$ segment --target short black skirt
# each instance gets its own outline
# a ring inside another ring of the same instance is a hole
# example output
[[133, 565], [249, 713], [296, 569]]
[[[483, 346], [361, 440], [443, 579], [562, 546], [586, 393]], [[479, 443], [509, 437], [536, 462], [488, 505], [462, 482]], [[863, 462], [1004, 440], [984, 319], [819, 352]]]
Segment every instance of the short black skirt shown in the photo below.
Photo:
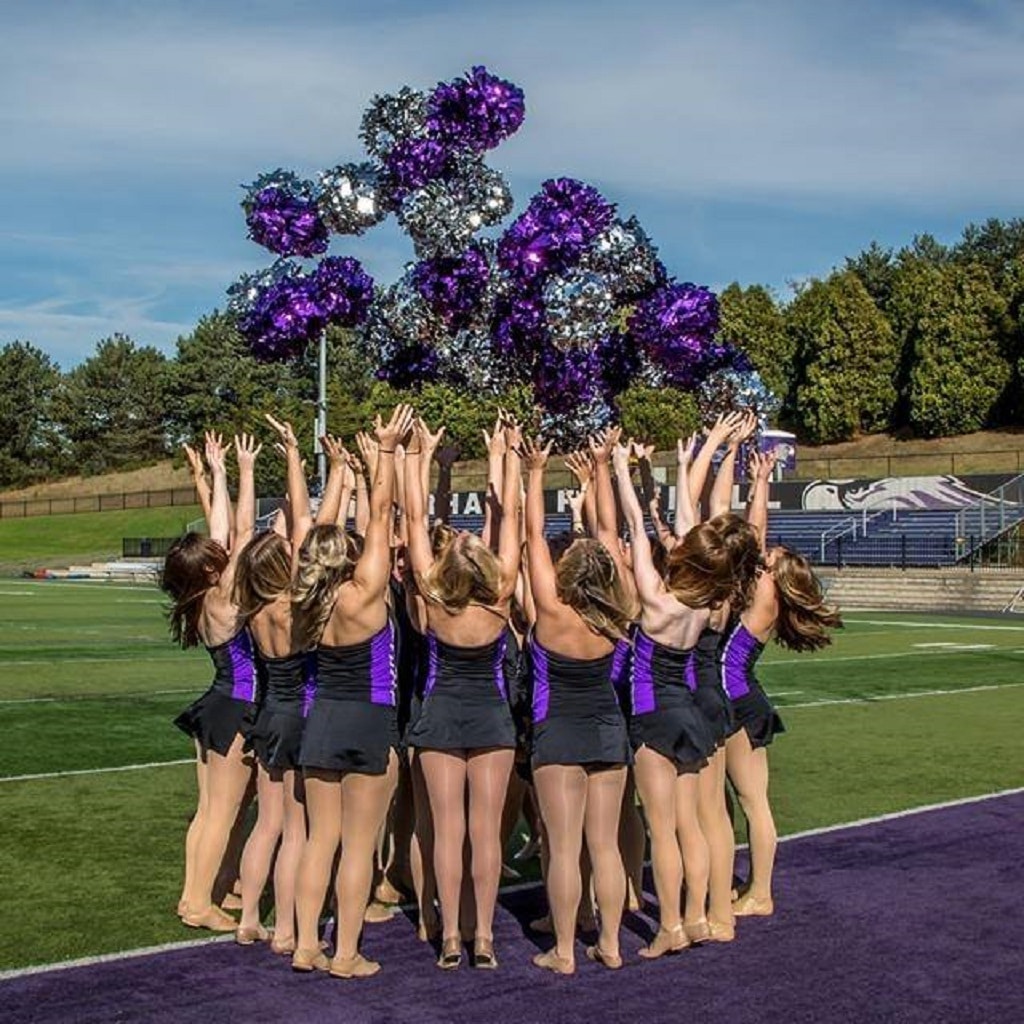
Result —
[[634, 716], [629, 720], [630, 740], [634, 750], [647, 746], [673, 763], [678, 774], [697, 772], [707, 764], [707, 759], [715, 750], [715, 738], [710, 725], [692, 699], [665, 704], [653, 712]]
[[174, 720], [174, 724], [197, 742], [204, 756], [211, 750], [222, 756], [226, 756], [238, 734], [247, 735], [256, 718], [256, 704], [234, 698], [211, 688], [185, 709]]
[[396, 709], [392, 706], [356, 700], [315, 699], [309, 712], [302, 738], [298, 761], [302, 768], [376, 775], [387, 773], [391, 749], [398, 751], [400, 745]]
[[766, 747], [771, 744], [775, 735], [785, 732], [785, 726], [764, 691], [759, 688], [754, 688], [744, 696], [731, 702], [735, 724], [734, 732], [741, 728], [747, 733], [752, 749]]
[[629, 740], [625, 720], [620, 714], [579, 716], [557, 715], [546, 719], [535, 725], [532, 738], [531, 766], [533, 770], [548, 765], [626, 765], [632, 762]]
[[253, 750], [261, 765], [268, 770], [293, 770], [299, 767], [299, 754], [304, 732], [305, 719], [299, 713], [268, 709], [264, 707], [260, 711], [247, 737], [246, 748]]
[[421, 750], [466, 750], [492, 748], [516, 748], [516, 730], [510, 708], [504, 701], [466, 701], [436, 693], [424, 699], [417, 718], [408, 731], [407, 742], [409, 746]]
[[717, 747], [722, 745], [727, 737], [735, 732], [734, 715], [732, 705], [723, 688], [719, 685], [698, 685], [693, 695], [697, 707], [709, 727]]

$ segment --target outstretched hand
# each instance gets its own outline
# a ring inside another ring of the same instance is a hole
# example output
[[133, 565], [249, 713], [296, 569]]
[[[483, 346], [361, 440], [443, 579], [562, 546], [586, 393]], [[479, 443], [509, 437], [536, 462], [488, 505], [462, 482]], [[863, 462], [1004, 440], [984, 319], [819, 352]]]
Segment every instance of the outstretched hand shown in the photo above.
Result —
[[325, 454], [332, 465], [348, 464], [348, 453], [341, 440], [330, 434], [321, 435], [320, 442]]
[[743, 422], [745, 415], [741, 412], [736, 411], [720, 415], [707, 433], [707, 443], [713, 445], [712, 452], [729, 440], [731, 436]]
[[297, 438], [290, 423], [286, 421], [280, 421], [270, 414], [266, 413], [265, 418], [269, 424], [273, 427], [280, 437], [280, 443], [286, 450], [291, 448], [298, 449], [298, 444]]
[[239, 467], [251, 468], [254, 464], [256, 458], [262, 449], [262, 444], [257, 444], [254, 434], [241, 433], [243, 434], [234, 436], [234, 446]]
[[187, 442], [183, 442], [182, 447], [185, 453], [193, 477], [197, 479], [201, 478], [204, 474], [205, 469], [202, 458], [198, 450], [189, 445]]
[[206, 460], [212, 471], [225, 471], [225, 450], [222, 435], [208, 430], [205, 435], [205, 454]]
[[585, 490], [593, 475], [593, 466], [589, 452], [582, 450], [576, 450], [565, 456], [563, 461], [565, 465], [575, 477], [578, 483], [579, 489]]
[[609, 461], [613, 449], [620, 439], [622, 431], [621, 426], [611, 426], [598, 434], [589, 438], [589, 446], [592, 457], [596, 463], [600, 462], [605, 463]]
[[432, 433], [425, 421], [417, 417], [417, 429], [420, 439], [421, 449], [424, 459], [429, 462], [433, 458], [444, 435], [446, 429], [443, 425], [438, 428], [436, 432]]
[[[374, 430], [378, 444], [378, 450], [388, 454], [394, 453], [398, 443], [402, 441], [409, 432], [412, 427], [414, 416], [412, 405], [401, 403], [395, 407], [388, 422], [384, 423], [380, 414], [375, 419]], [[443, 427], [438, 435], [438, 441], [443, 431]]]
[[677, 462], [688, 467], [691, 463], [693, 459], [697, 440], [697, 435], [693, 432], [685, 439], [681, 438], [677, 439]]
[[482, 434], [489, 457], [500, 457], [504, 455], [507, 449], [505, 430], [505, 420], [503, 411], [499, 409], [491, 434], [485, 429]]
[[523, 462], [528, 470], [543, 470], [547, 463], [551, 450], [553, 442], [549, 440], [545, 445], [540, 438], [535, 439], [524, 436], [519, 447], [522, 453]]

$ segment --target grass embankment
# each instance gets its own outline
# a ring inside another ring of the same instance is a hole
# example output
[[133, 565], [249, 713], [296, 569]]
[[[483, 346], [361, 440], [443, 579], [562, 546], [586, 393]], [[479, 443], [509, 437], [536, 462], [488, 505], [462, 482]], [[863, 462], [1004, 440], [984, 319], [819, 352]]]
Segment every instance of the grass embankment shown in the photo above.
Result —
[[80, 564], [120, 557], [123, 537], [171, 537], [180, 535], [186, 524], [202, 516], [199, 506], [173, 506], [160, 508], [7, 519], [0, 520], [0, 575], [10, 575], [42, 567], [65, 567], [73, 563]]

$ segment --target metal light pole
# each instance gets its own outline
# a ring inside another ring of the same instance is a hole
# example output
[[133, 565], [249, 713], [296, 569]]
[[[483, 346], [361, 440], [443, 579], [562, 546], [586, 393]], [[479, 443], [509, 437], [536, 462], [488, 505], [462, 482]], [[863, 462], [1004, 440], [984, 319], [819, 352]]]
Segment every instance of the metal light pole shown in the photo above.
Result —
[[314, 451], [317, 459], [317, 470], [322, 494], [326, 484], [326, 456], [320, 438], [327, 433], [327, 401], [326, 397], [327, 359], [326, 332], [321, 330], [319, 342], [318, 393]]

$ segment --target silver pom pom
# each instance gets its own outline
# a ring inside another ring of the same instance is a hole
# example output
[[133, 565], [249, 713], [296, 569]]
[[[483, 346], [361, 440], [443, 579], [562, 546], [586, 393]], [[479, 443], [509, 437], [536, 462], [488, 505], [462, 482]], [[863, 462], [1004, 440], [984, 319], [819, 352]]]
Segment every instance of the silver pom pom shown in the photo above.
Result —
[[553, 344], [562, 351], [572, 347], [584, 347], [611, 333], [613, 328], [613, 298], [610, 284], [604, 276], [579, 268], [574, 268], [563, 276], [551, 278], [545, 286], [543, 294], [546, 320]]
[[228, 301], [225, 309], [229, 315], [237, 319], [246, 315], [262, 292], [272, 285], [286, 278], [301, 276], [303, 272], [301, 266], [293, 260], [279, 259], [275, 263], [252, 274], [244, 274], [227, 289]]
[[319, 178], [320, 189], [317, 201], [321, 217], [329, 229], [338, 234], [361, 234], [386, 218], [388, 212], [381, 183], [381, 170], [375, 164], [364, 162], [344, 164], [320, 173]]
[[612, 286], [616, 298], [640, 295], [658, 283], [660, 275], [657, 253], [649, 238], [635, 217], [631, 217], [625, 222], [617, 220], [597, 236], [581, 260], [581, 266], [594, 272], [606, 275]]
[[398, 140], [424, 136], [427, 107], [427, 94], [403, 86], [397, 94], [376, 95], [366, 109], [361, 123], [360, 136], [368, 153], [382, 162]]

